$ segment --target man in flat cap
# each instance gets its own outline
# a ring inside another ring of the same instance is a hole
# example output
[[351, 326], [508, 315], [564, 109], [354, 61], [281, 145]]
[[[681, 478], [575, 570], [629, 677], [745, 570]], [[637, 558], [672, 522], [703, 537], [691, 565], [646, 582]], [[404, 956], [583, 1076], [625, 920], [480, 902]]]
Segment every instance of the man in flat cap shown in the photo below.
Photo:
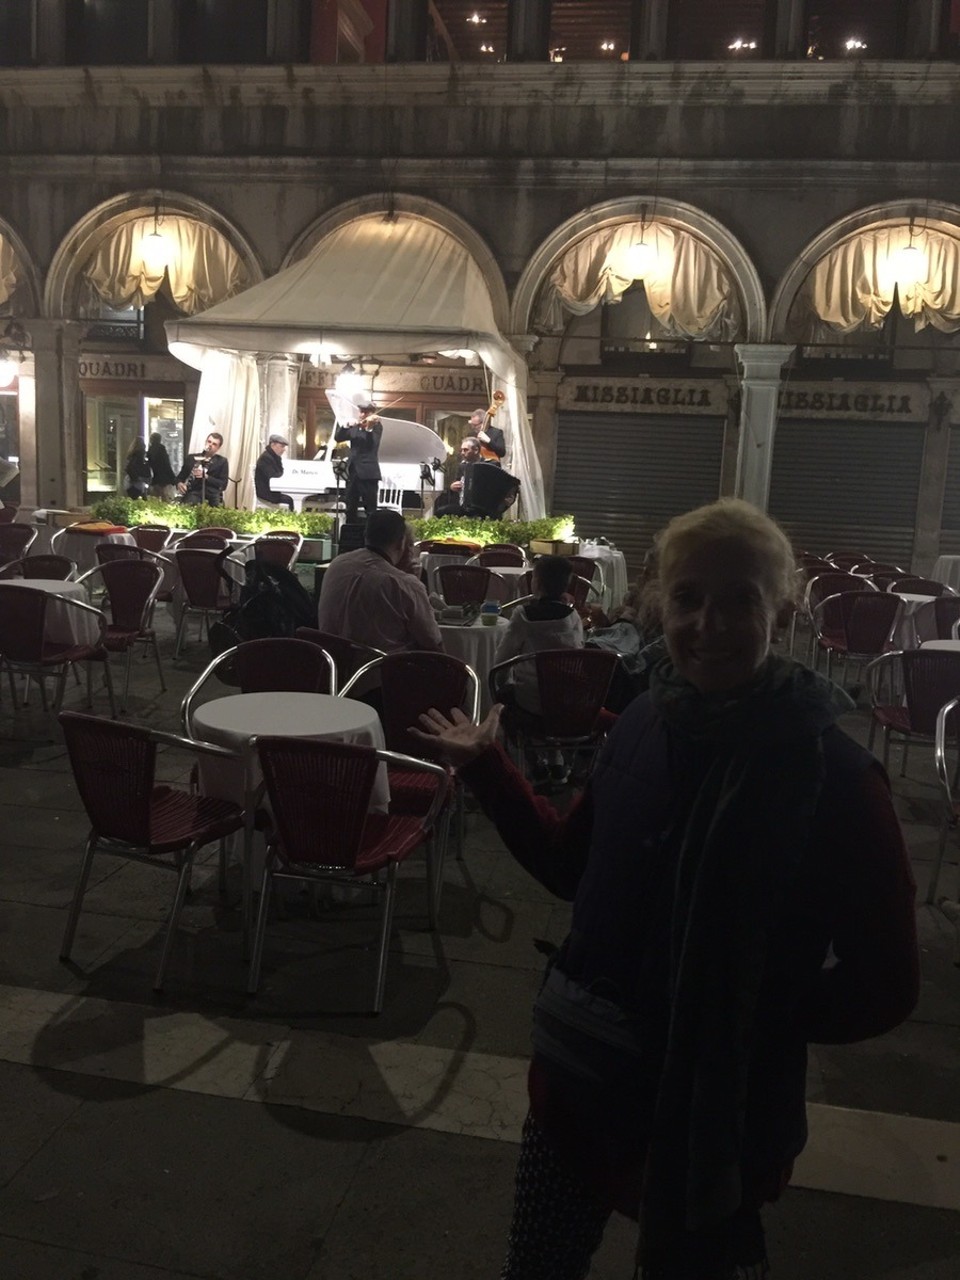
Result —
[[270, 489], [270, 478], [280, 478], [283, 473], [283, 455], [288, 446], [288, 440], [280, 434], [271, 434], [266, 447], [258, 459], [255, 468], [255, 491], [258, 502], [274, 506], [285, 505], [292, 511], [294, 507], [294, 502], [291, 496]]

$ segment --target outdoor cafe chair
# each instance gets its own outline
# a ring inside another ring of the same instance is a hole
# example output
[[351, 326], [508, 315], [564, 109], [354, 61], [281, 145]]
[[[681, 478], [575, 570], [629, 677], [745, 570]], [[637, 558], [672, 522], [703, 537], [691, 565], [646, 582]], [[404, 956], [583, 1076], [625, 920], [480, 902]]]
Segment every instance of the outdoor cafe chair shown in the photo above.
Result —
[[[255, 743], [273, 818], [263, 875], [247, 992], [255, 996], [259, 985], [264, 943], [274, 880], [284, 879], [336, 885], [370, 884], [381, 897], [380, 934], [372, 1011], [378, 1015], [382, 1010], [398, 867], [430, 835], [447, 798], [448, 771], [436, 764], [364, 746], [311, 739], [260, 736]], [[419, 774], [432, 778], [431, 803], [422, 815], [368, 812], [376, 774], [381, 763], [406, 773]], [[428, 865], [427, 894], [431, 928], [436, 928], [438, 875]]]
[[27, 556], [4, 565], [0, 571], [0, 579], [27, 578], [65, 581], [74, 579], [77, 571], [77, 564], [67, 557], [53, 554], [26, 555]]
[[[124, 688], [121, 703], [121, 714], [127, 710], [133, 650], [138, 643], [152, 650], [162, 691], [167, 691], [153, 619], [153, 613], [163, 577], [162, 568], [148, 560], [121, 557], [107, 560], [78, 579], [91, 591], [98, 579], [105, 592], [104, 606], [109, 616], [103, 642], [108, 652], [126, 654]], [[137, 548], [122, 547], [117, 549], [138, 552]]]
[[[960, 796], [957, 792], [957, 778], [960, 761], [951, 769], [948, 759], [948, 743], [951, 739], [955, 756], [960, 753], [960, 696], [954, 696], [938, 710], [935, 731], [935, 759], [937, 774], [945, 804], [940, 827], [938, 849], [931, 869], [925, 902], [932, 905], [935, 901], [949, 830], [956, 832], [960, 829]], [[958, 879], [955, 901], [960, 899], [960, 879]], [[958, 876], [960, 876], [960, 864], [958, 864]]]
[[159, 524], [144, 524], [131, 527], [129, 531], [137, 546], [142, 549], [156, 553], [162, 553], [170, 540], [171, 530], [168, 526]]
[[521, 549], [495, 548], [486, 548], [466, 562], [470, 566], [476, 565], [487, 568], [512, 567], [523, 568], [526, 563], [526, 559]]
[[920, 605], [912, 617], [918, 644], [934, 640], [947, 640], [955, 638], [954, 629], [960, 619], [960, 596], [952, 595], [943, 595]]
[[25, 557], [38, 536], [38, 530], [29, 524], [13, 522], [0, 525], [0, 565]]
[[[45, 678], [54, 675], [57, 679], [54, 710], [59, 712], [65, 691], [67, 672], [75, 664], [85, 664], [87, 674], [87, 705], [92, 706], [92, 667], [94, 663], [102, 664], [111, 715], [116, 716], [112, 678], [105, 641], [106, 620], [102, 612], [85, 603], [65, 597], [53, 597], [46, 591], [0, 582], [0, 667], [6, 666], [15, 710], [17, 704], [14, 675], [20, 674], [39, 683], [43, 710], [48, 709]], [[58, 607], [75, 616], [83, 614], [96, 631], [92, 641], [75, 643], [47, 639], [45, 633], [48, 606], [54, 598]]]
[[470, 564], [458, 565], [444, 564], [437, 569], [437, 578], [441, 594], [446, 604], [452, 606], [459, 606], [471, 604], [479, 605], [489, 598], [494, 575], [489, 568]]
[[222, 566], [225, 550], [206, 549], [196, 546], [178, 547], [173, 554], [184, 597], [177, 628], [175, 646], [175, 658], [180, 656], [188, 618], [190, 614], [200, 615], [201, 636], [205, 622], [208, 630], [211, 616], [219, 617], [233, 605], [233, 594]]
[[574, 573], [570, 578], [567, 589], [568, 594], [572, 597], [574, 605], [578, 610], [585, 608], [591, 599], [591, 595], [596, 602], [601, 599], [601, 592], [597, 585], [591, 580]]
[[0, 525], [10, 523], [16, 520], [19, 509], [16, 505], [8, 505], [0, 501]]
[[893, 639], [902, 609], [902, 602], [895, 596], [878, 592], [851, 591], [827, 597], [814, 608], [813, 617], [818, 649], [827, 652], [827, 677], [832, 677], [832, 661], [835, 654], [843, 658], [845, 671], [848, 660], [854, 660], [860, 667], [865, 662], [893, 649]]
[[[436, 706], [448, 714], [452, 708], [459, 708], [473, 724], [479, 723], [480, 701], [479, 679], [472, 667], [451, 655], [425, 651], [387, 653], [360, 668], [341, 690], [341, 697], [360, 696], [359, 691], [369, 689], [372, 682], [379, 682], [379, 709], [386, 748], [402, 755], [435, 760], [437, 751], [408, 732], [411, 726], [418, 727], [420, 716]], [[432, 802], [437, 784], [432, 778], [397, 767], [388, 771], [391, 797], [390, 813], [424, 816]], [[456, 818], [457, 854], [462, 857], [465, 817], [463, 784], [452, 774], [452, 803]], [[444, 811], [438, 825], [436, 865], [438, 902], [448, 841], [450, 814]]]
[[222, 530], [203, 530], [187, 534], [177, 542], [174, 549], [175, 553], [184, 549], [196, 549], [218, 551], [224, 551], [233, 545], [233, 536], [225, 536]]
[[[938, 714], [941, 707], [960, 694], [960, 652], [921, 648], [907, 651], [897, 651], [877, 658], [867, 666], [865, 676], [872, 709], [868, 748], [872, 751], [877, 728], [881, 729], [883, 736], [883, 765], [887, 768], [891, 741], [903, 741], [901, 776], [905, 776], [909, 744], [914, 741], [934, 741]], [[889, 701], [881, 702], [883, 683], [886, 675]], [[903, 696], [898, 699], [895, 692], [901, 689]]]
[[504, 716], [505, 729], [516, 750], [516, 761], [523, 770], [529, 749], [567, 750], [577, 754], [594, 755], [606, 730], [603, 708], [620, 656], [608, 650], [582, 648], [558, 649], [518, 655], [494, 666], [489, 673], [490, 697], [495, 702], [502, 701], [504, 691], [519, 666], [533, 666], [542, 710], [538, 715], [508, 706]]
[[272, 531], [256, 539], [253, 545], [253, 554], [256, 559], [273, 564], [283, 568], [292, 570], [301, 549], [303, 540], [299, 533], [282, 533]]
[[885, 589], [891, 593], [925, 595], [935, 597], [958, 594], [952, 588], [942, 582], [919, 576], [914, 575], [899, 577], [890, 582]]
[[605, 590], [605, 578], [602, 565], [600, 561], [591, 557], [576, 555], [567, 557], [575, 575], [584, 578], [595, 587], [599, 598], [603, 597]]
[[178, 885], [164, 931], [162, 950], [153, 990], [162, 991], [177, 924], [198, 849], [218, 840], [223, 861], [225, 839], [243, 827], [243, 808], [231, 802], [204, 796], [156, 781], [156, 754], [158, 745], [177, 747], [194, 753], [233, 758], [233, 752], [208, 744], [192, 742], [174, 735], [106, 719], [66, 712], [60, 716], [74, 778], [91, 826], [59, 956], [63, 962], [69, 960], [94, 855], [102, 853], [174, 871]]
[[336, 680], [337, 688], [342, 688], [361, 667], [377, 658], [385, 656], [384, 651], [374, 647], [360, 644], [339, 636], [313, 628], [305, 627], [298, 627], [295, 632], [295, 637], [319, 646], [332, 656], [336, 669]]
[[181, 703], [180, 721], [184, 733], [191, 738], [194, 734], [193, 711], [202, 690], [214, 676], [224, 683], [236, 688], [243, 694], [268, 692], [321, 693], [337, 694], [336, 668], [332, 657], [325, 649], [304, 640], [287, 637], [267, 637], [248, 640], [222, 651], [207, 666], [191, 687]]

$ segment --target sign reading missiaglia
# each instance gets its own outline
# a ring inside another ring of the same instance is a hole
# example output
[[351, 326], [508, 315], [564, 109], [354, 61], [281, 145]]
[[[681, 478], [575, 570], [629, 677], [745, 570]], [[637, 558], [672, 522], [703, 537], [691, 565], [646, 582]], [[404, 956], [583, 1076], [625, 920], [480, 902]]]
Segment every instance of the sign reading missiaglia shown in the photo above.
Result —
[[710, 381], [700, 380], [675, 381], [613, 378], [591, 379], [565, 378], [558, 387], [558, 408], [630, 413], [639, 411], [706, 416], [725, 416], [728, 404], [728, 389], [726, 383], [719, 379]]

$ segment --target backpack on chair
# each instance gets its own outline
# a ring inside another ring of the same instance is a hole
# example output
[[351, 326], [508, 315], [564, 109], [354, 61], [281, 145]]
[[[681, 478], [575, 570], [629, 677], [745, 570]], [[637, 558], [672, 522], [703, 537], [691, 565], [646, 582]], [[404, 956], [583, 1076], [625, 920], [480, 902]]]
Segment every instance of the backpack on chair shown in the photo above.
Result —
[[[271, 637], [293, 637], [298, 627], [313, 627], [316, 622], [315, 608], [308, 593], [292, 571], [267, 562], [250, 559], [245, 566], [245, 578], [237, 605], [224, 612], [221, 621], [210, 628], [210, 647], [214, 656], [233, 646], [248, 640]], [[225, 580], [234, 581], [221, 569]]]

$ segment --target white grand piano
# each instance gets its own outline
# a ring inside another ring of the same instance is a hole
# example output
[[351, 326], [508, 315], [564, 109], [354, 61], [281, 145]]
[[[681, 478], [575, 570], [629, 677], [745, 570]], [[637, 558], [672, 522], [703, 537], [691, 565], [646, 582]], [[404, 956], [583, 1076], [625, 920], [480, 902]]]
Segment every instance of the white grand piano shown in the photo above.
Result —
[[[434, 462], [445, 457], [446, 447], [438, 434], [424, 425], [379, 414], [383, 427], [379, 451], [379, 462], [382, 476], [381, 485], [400, 489], [418, 491], [421, 485], [421, 465], [426, 463], [434, 477]], [[314, 460], [284, 460], [282, 476], [270, 479], [271, 490], [290, 495], [297, 511], [301, 510], [304, 499], [312, 495], [337, 490], [337, 481], [333, 468], [332, 452], [335, 442], [332, 435], [325, 448]], [[357, 406], [345, 397], [329, 391], [327, 395], [335, 414], [338, 425], [345, 425], [357, 419]], [[432, 492], [436, 485], [432, 482], [423, 486]]]

